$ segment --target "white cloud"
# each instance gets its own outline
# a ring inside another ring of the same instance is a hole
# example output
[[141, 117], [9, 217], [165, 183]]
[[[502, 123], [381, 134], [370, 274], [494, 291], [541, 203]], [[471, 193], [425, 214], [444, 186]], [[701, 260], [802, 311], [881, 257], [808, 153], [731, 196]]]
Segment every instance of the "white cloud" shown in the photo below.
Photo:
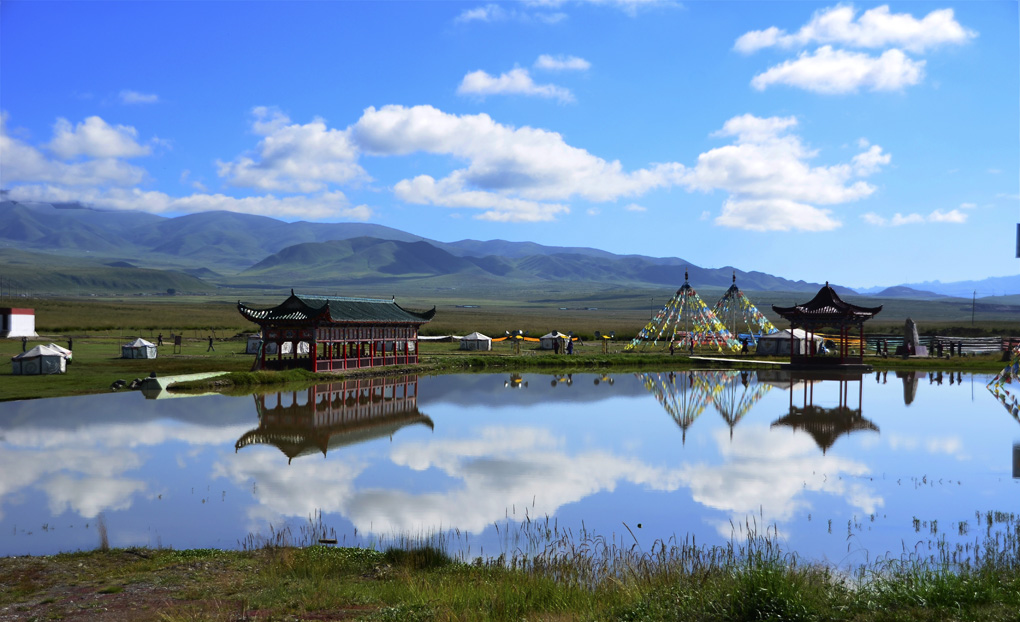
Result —
[[837, 228], [840, 223], [832, 217], [830, 210], [818, 209], [815, 205], [831, 205], [856, 201], [872, 194], [875, 187], [854, 178], [873, 174], [891, 159], [876, 145], [871, 145], [848, 164], [812, 167], [807, 162], [817, 154], [806, 148], [798, 137], [786, 133], [798, 123], [794, 117], [759, 118], [749, 114], [731, 118], [715, 136], [734, 136], [736, 143], [701, 153], [695, 167], [684, 172], [682, 182], [688, 189], [706, 192], [722, 190], [730, 194], [716, 223], [724, 226], [762, 231], [777, 230], [823, 231]]
[[468, 207], [487, 210], [482, 217], [493, 220], [524, 221], [547, 220], [570, 209], [559, 202], [577, 198], [598, 202], [611, 201], [623, 196], [636, 196], [657, 187], [667, 187], [679, 181], [682, 164], [661, 164], [627, 173], [618, 161], [608, 162], [581, 149], [568, 145], [558, 133], [528, 127], [516, 128], [499, 124], [486, 115], [451, 115], [430, 106], [407, 107], [391, 105], [378, 109], [369, 107], [351, 130], [353, 139], [362, 151], [378, 155], [405, 155], [417, 152], [446, 155], [469, 161], [467, 168], [457, 169], [439, 181], [426, 174], [399, 182], [395, 188], [399, 197], [410, 202], [460, 208]]
[[967, 221], [968, 215], [956, 209], [954, 209], [947, 212], [943, 212], [940, 210], [936, 210], [931, 213], [927, 219], [931, 222], [957, 224], [962, 224]]
[[157, 94], [146, 94], [131, 90], [122, 90], [119, 94], [121, 102], [125, 104], [152, 104], [160, 102]]
[[878, 171], [883, 165], [887, 165], [891, 160], [891, 155], [882, 153], [881, 147], [876, 145], [869, 145], [866, 151], [855, 156], [852, 161], [856, 174], [863, 176], [868, 176]]
[[904, 215], [896, 212], [889, 223], [893, 226], [899, 226], [911, 224], [919, 224], [924, 222], [924, 218], [922, 215], [915, 213]]
[[624, 207], [625, 211], [637, 212], [639, 213], [648, 211], [646, 207], [633, 203], [631, 203]]
[[488, 4], [483, 6], [465, 10], [454, 20], [457, 22], [466, 22], [477, 21], [488, 22], [501, 21], [506, 19], [512, 14], [497, 4]]
[[[462, 11], [455, 19], [456, 23], [481, 22], [492, 23], [512, 20], [522, 22], [538, 22], [546, 24], [555, 24], [567, 18], [567, 14], [560, 12], [552, 12], [538, 11], [532, 12], [506, 8], [497, 4], [491, 3], [486, 5]], [[540, 5], [544, 8], [555, 8], [560, 3], [544, 3]], [[522, 3], [523, 7], [534, 3]]]
[[875, 226], [893, 226], [916, 225], [929, 223], [965, 224], [969, 215], [957, 209], [953, 209], [946, 212], [936, 209], [927, 216], [917, 213], [904, 214], [896, 213], [889, 219], [873, 212], [866, 213], [861, 216], [866, 223]]
[[812, 53], [804, 52], [797, 58], [772, 67], [752, 79], [751, 84], [758, 91], [778, 83], [824, 94], [840, 94], [856, 92], [862, 88], [874, 91], [894, 91], [920, 83], [924, 75], [925, 61], [913, 61], [901, 51], [896, 49], [886, 51], [880, 57], [873, 57], [863, 53], [834, 50], [829, 46], [823, 46]]
[[70, 159], [80, 156], [96, 158], [128, 158], [148, 155], [151, 151], [149, 147], [141, 145], [136, 141], [137, 133], [134, 127], [119, 125], [111, 126], [98, 116], [91, 116], [73, 128], [70, 122], [60, 117], [54, 125], [54, 137], [48, 145], [49, 150], [61, 158]]
[[752, 200], [728, 200], [724, 203], [721, 215], [715, 219], [715, 223], [723, 226], [758, 231], [788, 231], [792, 230], [811, 231], [827, 231], [840, 227], [841, 223], [831, 217], [831, 210], [821, 209], [806, 204], [779, 198]]
[[562, 71], [566, 70], [575, 71], [586, 71], [591, 68], [591, 63], [585, 59], [573, 56], [554, 56], [544, 54], [539, 56], [534, 65], [538, 69], [554, 71]]
[[960, 208], [967, 209], [973, 209], [977, 208], [977, 204], [968, 202], [965, 202], [960, 204]]
[[305, 125], [294, 124], [281, 112], [265, 107], [256, 107], [253, 112], [252, 130], [263, 137], [256, 149], [256, 153], [243, 155], [231, 162], [218, 162], [219, 175], [228, 179], [233, 185], [271, 191], [298, 192], [306, 193], [323, 191], [329, 185], [364, 179], [369, 177], [357, 162], [358, 152], [351, 142], [347, 130], [328, 129], [324, 120], [318, 118]]
[[815, 13], [811, 20], [793, 35], [775, 27], [746, 33], [736, 40], [734, 48], [743, 53], [753, 53], [766, 47], [796, 48], [814, 44], [834, 44], [862, 48], [877, 48], [896, 47], [919, 53], [938, 46], [962, 44], [976, 37], [977, 33], [964, 27], [955, 20], [954, 10], [950, 9], [934, 10], [920, 20], [907, 13], [892, 14], [887, 5], [868, 10], [855, 20], [857, 10], [850, 4], [842, 4]]
[[[564, 0], [525, 0], [518, 4], [525, 10], [508, 9], [503, 5], [491, 3], [462, 11], [453, 21], [460, 23], [473, 22], [495, 22], [511, 20], [530, 22], [556, 23], [567, 18], [564, 12], [546, 12], [550, 9], [557, 9], [568, 3]], [[644, 8], [680, 6], [675, 0], [576, 0], [573, 4], [589, 4], [616, 8], [633, 18], [639, 10]]]
[[522, 95], [556, 99], [565, 103], [571, 102], [575, 99], [568, 89], [552, 84], [536, 84], [532, 79], [527, 69], [518, 67], [495, 77], [482, 70], [471, 72], [465, 75], [457, 90], [459, 95], [475, 95], [483, 97], [489, 95]]
[[437, 182], [432, 176], [422, 175], [410, 180], [402, 180], [395, 185], [394, 190], [397, 198], [410, 203], [440, 205], [453, 208], [469, 208], [486, 210], [477, 217], [482, 220], [501, 222], [540, 222], [554, 220], [557, 215], [569, 213], [569, 207], [561, 204], [552, 204], [526, 200], [505, 196], [498, 193], [464, 189], [463, 182], [455, 175]]
[[199, 193], [181, 197], [174, 197], [158, 191], [145, 191], [135, 188], [94, 189], [88, 188], [75, 189], [43, 185], [19, 185], [10, 189], [10, 198], [14, 200], [55, 202], [66, 201], [78, 201], [110, 209], [146, 211], [152, 213], [196, 213], [210, 211], [226, 211], [282, 218], [369, 220], [374, 211], [367, 205], [351, 206], [344, 195], [338, 191], [309, 195], [278, 197], [271, 194], [251, 197], [233, 197], [228, 195]]
[[[39, 150], [10, 135], [6, 128], [7, 115], [3, 113], [0, 117], [0, 186], [16, 188], [10, 184], [25, 183], [48, 183], [71, 187], [105, 186], [110, 185], [125, 186], [139, 184], [147, 177], [144, 170], [113, 157], [67, 162], [51, 159]], [[89, 130], [82, 130], [76, 142], [69, 125], [57, 125], [70, 133], [61, 135], [59, 146], [74, 155], [79, 149], [89, 148], [100, 153], [129, 153], [144, 149], [132, 140], [123, 138], [132, 132], [119, 133], [96, 117]]]

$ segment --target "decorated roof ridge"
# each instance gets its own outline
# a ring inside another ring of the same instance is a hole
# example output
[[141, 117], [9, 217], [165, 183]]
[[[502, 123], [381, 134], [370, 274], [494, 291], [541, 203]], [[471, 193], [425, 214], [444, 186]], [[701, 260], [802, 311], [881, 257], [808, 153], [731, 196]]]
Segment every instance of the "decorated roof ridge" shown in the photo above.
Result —
[[395, 296], [390, 299], [380, 298], [360, 297], [330, 296], [296, 294], [291, 294], [303, 300], [323, 300], [327, 301], [334, 300], [349, 302], [385, 303], [391, 304], [395, 304]]
[[437, 308], [422, 312], [416, 312], [404, 308], [395, 302], [395, 297], [387, 299], [329, 296], [304, 296], [296, 294], [291, 289], [291, 295], [284, 301], [275, 307], [265, 308], [252, 307], [239, 300], [237, 304], [239, 312], [248, 319], [255, 322], [264, 321], [296, 321], [327, 320], [334, 323], [355, 322], [426, 323], [434, 317]]
[[880, 312], [884, 306], [870, 307], [859, 306], [842, 300], [826, 280], [826, 283], [810, 301], [788, 307], [783, 307], [772, 305], [774, 312], [784, 316], [791, 313], [822, 314], [835, 314], [844, 315], [848, 314], [861, 315], [874, 315]]

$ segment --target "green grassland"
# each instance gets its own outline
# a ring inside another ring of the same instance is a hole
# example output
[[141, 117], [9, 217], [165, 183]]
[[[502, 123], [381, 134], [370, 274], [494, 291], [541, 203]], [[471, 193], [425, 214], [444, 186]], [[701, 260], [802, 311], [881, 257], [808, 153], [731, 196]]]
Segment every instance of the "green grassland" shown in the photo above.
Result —
[[[158, 376], [212, 371], [247, 372], [254, 358], [244, 353], [247, 335], [258, 330], [237, 313], [236, 300], [209, 296], [178, 296], [144, 297], [125, 296], [109, 298], [53, 298], [4, 300], [4, 305], [35, 308], [38, 338], [30, 340], [26, 347], [53, 342], [66, 347], [68, 338], [74, 341], [74, 358], [65, 375], [54, 376], [13, 376], [9, 365], [0, 366], [0, 400], [24, 399], [105, 392], [115, 380], [129, 381], [156, 372]], [[457, 343], [422, 343], [421, 364], [414, 369], [422, 373], [467, 370], [519, 370], [557, 368], [578, 371], [615, 367], [620, 369], [681, 368], [696, 365], [684, 356], [671, 357], [665, 352], [625, 353], [622, 349], [669, 294], [642, 303], [633, 290], [609, 290], [583, 295], [580, 291], [530, 291], [530, 298], [477, 301], [466, 299], [438, 300], [436, 318], [422, 328], [422, 335], [466, 334], [475, 330], [497, 338], [509, 330], [525, 330], [534, 338], [554, 330], [581, 336], [573, 357], [556, 356], [529, 341], [522, 345], [519, 357], [509, 342], [497, 343], [491, 353], [467, 353], [459, 350]], [[953, 303], [947, 308], [917, 301], [896, 301], [891, 312], [901, 316], [888, 324], [870, 323], [867, 328], [899, 333], [905, 316], [912, 313], [924, 333], [1020, 335], [1020, 315], [986, 313], [971, 324], [950, 313]], [[1001, 368], [1000, 357], [993, 355], [952, 360], [910, 361], [909, 366], [995, 373]], [[120, 346], [140, 336], [155, 343], [161, 333], [166, 343], [155, 360], [120, 359]], [[247, 292], [244, 301], [269, 307], [283, 299], [277, 293]], [[0, 340], [0, 361], [21, 352], [21, 339]], [[407, 308], [423, 309], [431, 307], [425, 298], [410, 297], [397, 301]], [[901, 359], [868, 359], [877, 368], [905, 368]], [[176, 351], [169, 345], [171, 333], [184, 336], [183, 347]], [[596, 331], [617, 336], [608, 344], [594, 338]], [[208, 336], [215, 338], [216, 351], [207, 352]]]
[[195, 620], [225, 621], [252, 620], [493, 621], [539, 620], [561, 622], [609, 620], [659, 622], [694, 621], [855, 621], [1016, 620], [1020, 602], [1020, 523], [1012, 513], [977, 513], [977, 535], [972, 545], [952, 547], [932, 536], [927, 553], [884, 557], [847, 571], [802, 560], [781, 550], [781, 536], [773, 529], [716, 547], [699, 546], [689, 536], [641, 545], [629, 526], [623, 538], [562, 530], [549, 520], [529, 521], [512, 530], [520, 543], [496, 557], [467, 558], [448, 554], [445, 537], [408, 538], [392, 547], [330, 547], [312, 542], [289, 544], [285, 536], [251, 549], [244, 541], [240, 550], [106, 549], [101, 529], [99, 550], [44, 557], [0, 558], [0, 611], [20, 619]]

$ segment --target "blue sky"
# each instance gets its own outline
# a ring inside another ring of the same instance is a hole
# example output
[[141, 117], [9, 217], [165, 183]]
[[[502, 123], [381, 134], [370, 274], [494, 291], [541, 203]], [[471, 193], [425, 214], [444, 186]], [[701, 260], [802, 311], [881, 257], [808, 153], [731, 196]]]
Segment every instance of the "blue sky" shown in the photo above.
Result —
[[763, 271], [789, 278], [862, 287], [931, 280], [952, 281], [1018, 274], [1015, 239], [1020, 212], [1020, 43], [1017, 2], [667, 2], [628, 0], [516, 2], [0, 2], [0, 185], [13, 200], [79, 200], [98, 207], [140, 210], [171, 216], [209, 210], [230, 210], [290, 220], [373, 222], [443, 241], [500, 239], [601, 248], [615, 253], [681, 257], [697, 265]]

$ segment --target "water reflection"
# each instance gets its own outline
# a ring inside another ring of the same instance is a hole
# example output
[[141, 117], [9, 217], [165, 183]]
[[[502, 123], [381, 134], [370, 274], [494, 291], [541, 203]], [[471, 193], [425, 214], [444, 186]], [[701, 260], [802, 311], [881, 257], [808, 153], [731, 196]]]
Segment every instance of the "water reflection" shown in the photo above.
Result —
[[254, 395], [259, 426], [245, 433], [235, 444], [235, 451], [254, 444], [273, 445], [288, 457], [288, 465], [295, 457], [320, 453], [325, 456], [328, 451], [382, 437], [391, 437], [403, 427], [420, 424], [434, 430], [434, 422], [417, 408], [418, 379], [416, 375], [354, 380], [313, 386], [301, 391]]
[[[791, 382], [789, 412], [784, 416], [772, 423], [771, 428], [788, 427], [796, 431], [803, 431], [809, 434], [825, 455], [840, 436], [860, 431], [880, 432], [878, 426], [862, 416], [863, 386], [863, 375], [859, 373], [829, 375], [821, 377], [805, 375], [799, 377], [793, 372], [793, 378], [800, 380], [803, 386], [802, 397], [798, 406], [794, 399], [795, 392]], [[825, 381], [838, 385], [837, 404], [831, 405], [815, 404], [815, 383]], [[850, 404], [851, 383], [857, 383], [857, 407], [853, 408]]]
[[682, 443], [686, 444], [687, 431], [712, 401], [712, 389], [705, 372], [690, 372], [684, 373], [641, 373], [636, 375], [646, 389], [653, 394], [658, 402], [669, 414], [682, 431]]
[[491, 545], [495, 522], [546, 517], [610, 534], [641, 521], [640, 540], [689, 533], [726, 537], [749, 517], [778, 525], [792, 548], [806, 554], [846, 555], [848, 532], [832, 529], [832, 520], [870, 516], [857, 538], [880, 538], [863, 546], [876, 553], [898, 547], [913, 516], [960, 522], [953, 510], [998, 509], [1014, 511], [1018, 480], [1012, 478], [1020, 432], [989, 395], [932, 373], [911, 376], [910, 404], [896, 377], [813, 378], [772, 371], [713, 370], [635, 374], [480, 374], [350, 381], [253, 397], [202, 396], [187, 400], [146, 400], [132, 393], [0, 404], [0, 554], [45, 553], [97, 546], [97, 538], [83, 528], [104, 512], [113, 546], [233, 546], [248, 533], [299, 524], [318, 512], [339, 531], [378, 534], [458, 529]]

